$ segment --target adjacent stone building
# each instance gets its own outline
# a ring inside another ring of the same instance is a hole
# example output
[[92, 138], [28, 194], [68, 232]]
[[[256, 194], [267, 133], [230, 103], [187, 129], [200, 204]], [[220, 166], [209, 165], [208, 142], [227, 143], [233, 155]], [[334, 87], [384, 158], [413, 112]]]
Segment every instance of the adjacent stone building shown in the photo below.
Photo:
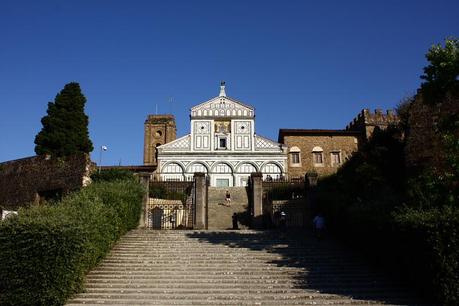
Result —
[[369, 139], [376, 129], [386, 129], [388, 126], [397, 124], [400, 120], [391, 109], [384, 113], [379, 108], [373, 112], [367, 109], [363, 109], [357, 116], [344, 130], [292, 129], [280, 129], [279, 132], [278, 142], [287, 145], [288, 163], [288, 178], [301, 178], [308, 172], [316, 172], [321, 176], [329, 175], [335, 173], [340, 166]]
[[299, 129], [280, 129], [279, 134], [278, 142], [285, 144], [288, 148], [288, 174], [289, 178], [301, 178], [308, 172], [315, 171], [321, 176], [335, 173], [338, 168], [351, 156], [353, 152], [357, 151], [361, 135], [361, 131], [335, 130]]

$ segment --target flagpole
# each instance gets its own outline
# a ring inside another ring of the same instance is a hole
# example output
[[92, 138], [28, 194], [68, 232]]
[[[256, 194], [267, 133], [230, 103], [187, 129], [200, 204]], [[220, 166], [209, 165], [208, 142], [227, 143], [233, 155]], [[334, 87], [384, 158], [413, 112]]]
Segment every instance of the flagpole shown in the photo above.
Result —
[[99, 164], [98, 174], [99, 173], [100, 175], [101, 170], [102, 156], [102, 152], [107, 150], [107, 147], [104, 145], [103, 144], [100, 148]]
[[100, 175], [101, 169], [102, 154], [102, 147], [101, 145], [100, 150], [99, 163], [99, 167], [98, 172]]

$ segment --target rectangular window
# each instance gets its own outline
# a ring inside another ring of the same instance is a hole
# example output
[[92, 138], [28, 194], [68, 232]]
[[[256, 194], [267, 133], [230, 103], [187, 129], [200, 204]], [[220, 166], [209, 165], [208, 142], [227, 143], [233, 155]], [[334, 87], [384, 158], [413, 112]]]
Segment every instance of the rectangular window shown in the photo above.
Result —
[[226, 137], [222, 137], [220, 138], [219, 139], [219, 149], [226, 149], [227, 147], [227, 141]]
[[331, 155], [331, 159], [332, 165], [337, 165], [341, 164], [341, 161], [340, 152], [332, 152]]
[[314, 164], [323, 164], [323, 153], [321, 152], [313, 152], [313, 158]]
[[291, 156], [292, 156], [292, 164], [299, 164], [300, 162], [300, 156], [299, 152], [293, 152]]

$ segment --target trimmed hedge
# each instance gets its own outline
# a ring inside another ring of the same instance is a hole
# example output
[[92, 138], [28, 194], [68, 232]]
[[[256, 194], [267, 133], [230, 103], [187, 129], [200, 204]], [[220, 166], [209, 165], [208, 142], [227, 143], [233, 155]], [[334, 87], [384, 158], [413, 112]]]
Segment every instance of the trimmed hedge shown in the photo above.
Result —
[[137, 227], [142, 205], [144, 188], [132, 178], [119, 181], [94, 183], [78, 192], [65, 197], [62, 201], [54, 205], [37, 206], [19, 211], [19, 216], [0, 222], [0, 305], [63, 305], [68, 297], [82, 289], [85, 274], [103, 258], [115, 243], [126, 231]]

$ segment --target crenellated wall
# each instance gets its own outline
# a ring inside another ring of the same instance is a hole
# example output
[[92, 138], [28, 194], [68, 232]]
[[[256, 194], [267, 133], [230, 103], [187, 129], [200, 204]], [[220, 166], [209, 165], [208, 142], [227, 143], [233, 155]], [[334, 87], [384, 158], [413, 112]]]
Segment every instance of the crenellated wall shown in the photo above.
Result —
[[368, 109], [364, 109], [346, 126], [346, 130], [355, 131], [361, 131], [362, 135], [364, 141], [368, 140], [374, 132], [375, 128], [386, 129], [390, 125], [399, 124], [399, 119], [394, 110], [386, 110], [385, 112], [381, 109], [377, 109], [373, 112]]

